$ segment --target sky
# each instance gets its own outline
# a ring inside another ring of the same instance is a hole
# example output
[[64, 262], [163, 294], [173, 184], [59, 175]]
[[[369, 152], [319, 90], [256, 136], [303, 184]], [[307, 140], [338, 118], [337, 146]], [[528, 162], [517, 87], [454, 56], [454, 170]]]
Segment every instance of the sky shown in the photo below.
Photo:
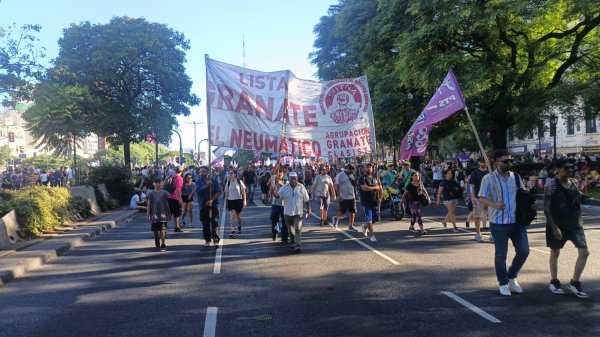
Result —
[[[337, 4], [338, 0], [306, 0], [298, 1], [264, 0], [249, 1], [241, 0], [230, 1], [182, 0], [159, 1], [153, 0], [104, 0], [100, 1], [78, 0], [0, 0], [0, 26], [31, 24], [40, 24], [39, 44], [45, 47], [48, 61], [58, 56], [58, 42], [63, 30], [72, 24], [88, 21], [94, 24], [106, 24], [114, 16], [142, 17], [151, 22], [163, 23], [186, 36], [191, 46], [187, 53], [186, 72], [193, 82], [192, 92], [202, 99], [202, 104], [191, 108], [190, 117], [180, 117], [179, 121], [184, 150], [194, 148], [194, 120], [197, 128], [196, 138], [198, 142], [207, 138], [204, 55], [208, 54], [210, 58], [239, 66], [243, 66], [243, 41], [245, 41], [245, 62], [247, 68], [264, 71], [291, 70], [297, 77], [316, 80], [316, 67], [309, 62], [308, 54], [314, 50], [313, 44], [315, 39], [313, 31], [321, 16], [325, 16], [330, 5]], [[173, 133], [171, 148], [179, 149], [179, 138]], [[201, 143], [201, 151], [207, 151], [207, 141]]]

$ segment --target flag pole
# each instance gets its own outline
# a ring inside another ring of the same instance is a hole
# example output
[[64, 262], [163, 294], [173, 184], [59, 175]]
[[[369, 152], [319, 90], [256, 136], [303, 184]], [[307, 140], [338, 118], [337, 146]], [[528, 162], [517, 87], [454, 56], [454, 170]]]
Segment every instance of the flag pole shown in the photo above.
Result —
[[[208, 83], [209, 73], [208, 69], [209, 55], [205, 53], [205, 75], [206, 95], [207, 99], [206, 106], [207, 115], [208, 143], [208, 150], [207, 152], [209, 173], [208, 175], [208, 179], [211, 183], [209, 186], [209, 201], [212, 197], [212, 153], [211, 148], [212, 148], [211, 125], [211, 116], [208, 88]], [[212, 204], [209, 210], [209, 221], [212, 227], [213, 214], [212, 213]]]
[[[490, 161], [488, 156], [487, 153], [483, 147], [482, 143], [479, 136], [467, 106], [466, 105], [464, 109], [466, 114], [470, 125], [473, 131], [477, 141], [479, 147], [481, 152], [482, 152], [483, 156], [489, 171], [490, 171], [490, 174], [493, 173], [493, 168], [490, 164]], [[500, 202], [502, 202], [502, 195], [503, 194], [499, 193], [499, 189], [497, 185], [496, 180], [492, 178], [492, 183], [497, 194]]]

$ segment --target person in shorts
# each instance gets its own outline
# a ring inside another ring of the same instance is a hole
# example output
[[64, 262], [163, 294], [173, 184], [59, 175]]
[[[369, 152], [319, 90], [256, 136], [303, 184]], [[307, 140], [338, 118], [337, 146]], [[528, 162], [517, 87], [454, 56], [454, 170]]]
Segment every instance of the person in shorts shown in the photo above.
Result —
[[224, 187], [224, 199], [226, 200], [227, 208], [230, 214], [230, 224], [231, 228], [230, 239], [236, 234], [235, 224], [237, 221], [237, 233], [241, 235], [242, 227], [242, 220], [241, 213], [243, 209], [247, 205], [246, 185], [238, 178], [236, 170], [231, 170], [228, 181]]
[[[468, 183], [470, 199], [472, 203], [476, 234], [475, 235], [475, 241], [480, 242], [484, 242], [481, 232], [482, 224], [484, 229], [485, 227], [487, 215], [487, 208], [480, 203], [479, 194], [483, 177], [489, 173], [486, 163], [484, 158], [478, 158], [478, 168], [473, 171], [469, 177]], [[491, 236], [489, 238], [493, 240]]]
[[562, 158], [557, 161], [555, 166], [558, 171], [555, 179], [546, 185], [544, 191], [544, 211], [547, 219], [546, 234], [547, 247], [551, 248], [551, 253], [549, 262], [551, 279], [549, 287], [550, 291], [556, 294], [563, 294], [564, 292], [558, 279], [558, 260], [561, 250], [567, 241], [571, 241], [578, 250], [578, 257], [574, 269], [574, 273], [567, 288], [579, 298], [588, 298], [581, 285], [580, 278], [584, 269], [589, 256], [589, 252], [583, 227], [581, 212], [581, 199], [576, 180], [571, 178], [575, 160], [568, 158]]
[[181, 217], [182, 224], [185, 228], [186, 222], [185, 218], [188, 213], [189, 215], [189, 228], [193, 228], [193, 211], [194, 197], [196, 190], [196, 185], [194, 181], [191, 173], [186, 173], [183, 179], [184, 183], [181, 196], [183, 205], [183, 213]]
[[147, 195], [148, 202], [147, 207], [147, 219], [151, 224], [151, 229], [154, 234], [155, 246], [161, 250], [159, 251], [166, 251], [166, 238], [167, 224], [171, 217], [170, 209], [168, 201], [169, 193], [162, 189], [163, 182], [162, 178], [155, 178], [153, 182], [154, 190], [150, 191]]
[[370, 163], [366, 163], [363, 169], [363, 175], [359, 178], [358, 183], [361, 195], [361, 202], [365, 216], [365, 223], [363, 227], [364, 236], [368, 237], [371, 233], [370, 242], [377, 242], [377, 239], [375, 238], [373, 224], [379, 220], [379, 206], [382, 196], [382, 187], [380, 182], [373, 174], [373, 165]]
[[330, 201], [336, 199], [336, 194], [332, 179], [329, 175], [329, 165], [324, 165], [320, 170], [318, 175], [314, 178], [314, 184], [312, 184], [312, 188], [311, 195], [316, 198], [319, 206], [321, 219], [320, 224], [322, 226], [326, 224], [329, 225], [328, 218], [328, 210]]
[[354, 176], [353, 176], [355, 169], [352, 164], [346, 164], [343, 170], [336, 176], [335, 187], [339, 202], [337, 215], [333, 217], [333, 224], [336, 229], [339, 225], [340, 217], [347, 212], [349, 213], [349, 224], [348, 231], [353, 232], [358, 232], [355, 226], [356, 204], [355, 186], [356, 184]]
[[182, 200], [183, 178], [182, 179], [183, 167], [178, 165], [174, 172], [172, 175], [172, 182], [174, 189], [168, 200], [171, 214], [174, 220], [174, 226], [175, 224], [174, 232], [183, 232], [180, 226], [180, 222], [179, 222], [182, 212], [183, 201]]
[[462, 194], [462, 189], [460, 189], [460, 186], [453, 177], [453, 173], [451, 169], [446, 169], [443, 174], [444, 178], [440, 184], [438, 189], [437, 198], [437, 204], [440, 205], [440, 199], [443, 199], [444, 204], [447, 209], [447, 213], [443, 222], [442, 223], [445, 229], [447, 225], [448, 220], [452, 223], [454, 232], [459, 232], [459, 231], [456, 225], [456, 210], [458, 203], [458, 199]]

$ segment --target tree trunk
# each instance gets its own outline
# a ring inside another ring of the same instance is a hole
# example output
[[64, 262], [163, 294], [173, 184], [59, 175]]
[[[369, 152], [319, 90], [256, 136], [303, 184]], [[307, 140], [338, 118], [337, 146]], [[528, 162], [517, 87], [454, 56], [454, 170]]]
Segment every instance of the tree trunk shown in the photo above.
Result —
[[125, 166], [130, 167], [131, 161], [130, 142], [130, 140], [128, 139], [123, 141], [124, 155], [124, 162]]
[[494, 151], [500, 149], [507, 149], [506, 135], [508, 128], [505, 126], [500, 124], [496, 124], [492, 130], [490, 131], [493, 148], [492, 150]]

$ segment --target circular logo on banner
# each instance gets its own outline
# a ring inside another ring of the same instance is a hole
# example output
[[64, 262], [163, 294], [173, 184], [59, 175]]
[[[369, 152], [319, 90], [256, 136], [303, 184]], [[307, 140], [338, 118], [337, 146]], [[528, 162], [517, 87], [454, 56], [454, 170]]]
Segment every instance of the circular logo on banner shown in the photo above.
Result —
[[328, 82], [324, 86], [320, 98], [320, 106], [323, 114], [329, 114], [330, 118], [337, 124], [344, 124], [355, 121], [359, 115], [368, 111], [369, 99], [368, 90], [359, 79], [340, 79]]

